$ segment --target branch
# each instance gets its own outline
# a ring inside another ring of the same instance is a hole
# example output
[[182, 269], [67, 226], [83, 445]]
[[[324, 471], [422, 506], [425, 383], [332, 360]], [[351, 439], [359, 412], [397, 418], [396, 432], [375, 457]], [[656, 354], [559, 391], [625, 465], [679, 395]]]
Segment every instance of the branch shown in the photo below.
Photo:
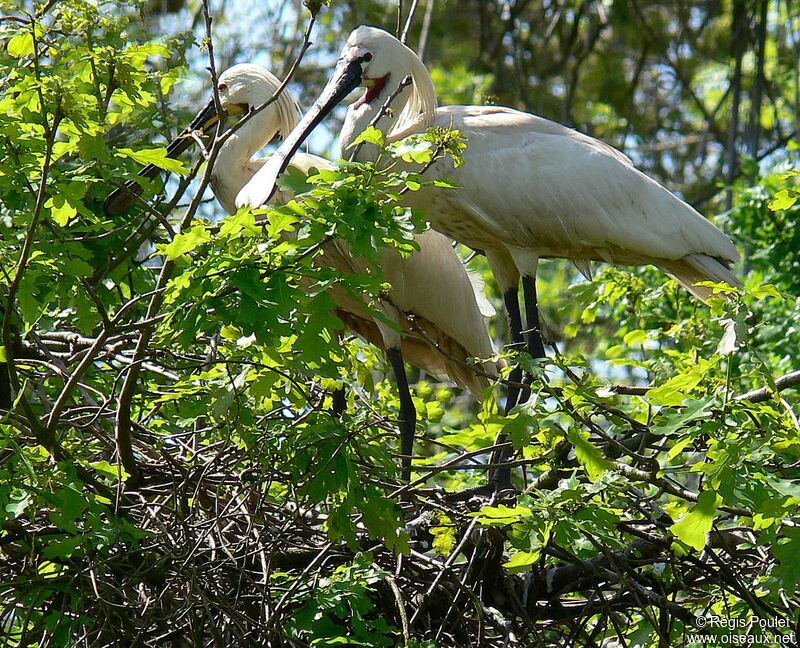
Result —
[[400, 40], [403, 44], [407, 44], [408, 33], [411, 27], [418, 5], [418, 0], [413, 0], [412, 5], [410, 9], [401, 35]]
[[776, 393], [771, 388], [767, 386], [744, 393], [735, 397], [734, 400], [741, 401], [746, 401], [755, 403], [762, 402], [773, 399], [775, 394], [793, 386], [800, 384], [800, 369], [781, 376], [775, 380]]

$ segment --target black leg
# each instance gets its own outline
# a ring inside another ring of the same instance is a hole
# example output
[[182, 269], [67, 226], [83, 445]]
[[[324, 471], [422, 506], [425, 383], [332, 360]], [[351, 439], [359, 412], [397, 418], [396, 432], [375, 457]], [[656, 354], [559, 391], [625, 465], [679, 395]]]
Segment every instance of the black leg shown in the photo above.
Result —
[[529, 276], [523, 276], [522, 281], [525, 304], [527, 328], [527, 350], [533, 358], [542, 358], [546, 357], [541, 334], [538, 310], [538, 303], [535, 277]]
[[331, 415], [337, 418], [346, 410], [346, 394], [344, 386], [334, 390], [331, 395], [332, 396]]
[[7, 363], [0, 363], [0, 409], [10, 411], [13, 404], [13, 395]]
[[[526, 349], [532, 358], [544, 358], [545, 354], [541, 335], [535, 277], [527, 275], [522, 277], [523, 293], [525, 304], [527, 331], [527, 340]], [[521, 345], [524, 339], [522, 334], [521, 315], [516, 290], [510, 290], [503, 296], [509, 320], [510, 337], [514, 345]], [[492, 472], [490, 480], [496, 491], [512, 488], [510, 466], [502, 466]], [[527, 402], [530, 396], [530, 389], [526, 387], [520, 388], [510, 386], [504, 412], [506, 416], [515, 405]], [[515, 367], [509, 377], [511, 381], [529, 384], [532, 380], [527, 374], [522, 381], [522, 367]], [[509, 449], [494, 453], [492, 463], [503, 464], [511, 458], [513, 451]], [[507, 439], [502, 435], [497, 439], [504, 444]]]
[[[543, 344], [538, 313], [538, 305], [535, 280], [534, 276], [523, 276], [522, 281], [525, 304], [527, 331], [527, 342], [526, 349], [532, 358], [542, 358], [546, 357]], [[492, 481], [495, 491], [513, 488], [511, 480], [511, 469], [507, 465], [495, 470]], [[495, 461], [502, 464], [511, 458], [513, 451], [509, 449], [499, 452]], [[523, 387], [520, 391], [519, 398], [515, 404], [526, 403], [530, 396], [530, 387]], [[530, 375], [526, 374], [523, 381], [528, 386], [532, 380]], [[506, 442], [505, 436], [501, 436], [501, 442]], [[510, 409], [507, 404], [505, 415]]]
[[[517, 349], [521, 348], [524, 343], [524, 337], [522, 331], [522, 324], [520, 308], [517, 289], [509, 289], [503, 296], [508, 319], [509, 335], [511, 342], [511, 346]], [[508, 387], [506, 401], [504, 409], [504, 415], [508, 415], [511, 409], [516, 405], [519, 398], [520, 388], [516, 385], [521, 383], [522, 375], [522, 367], [516, 366], [509, 375], [510, 382], [515, 383]]]
[[[523, 334], [521, 314], [518, 296], [518, 290], [514, 288], [505, 292], [503, 298], [508, 318], [509, 334], [512, 346], [518, 349], [522, 347], [525, 341]], [[522, 383], [523, 372], [521, 366], [516, 366], [509, 375], [509, 381], [514, 384], [510, 385], [507, 391], [507, 396], [504, 408], [504, 415], [508, 415], [512, 408], [524, 397], [524, 393], [518, 385]], [[494, 492], [513, 488], [511, 481], [511, 469], [508, 465], [491, 469], [489, 480]], [[492, 464], [501, 464], [508, 461], [513, 454], [512, 450], [508, 449], [494, 452], [490, 460]], [[499, 443], [505, 443], [509, 440], [502, 433], [497, 439]]]
[[406, 482], [410, 482], [411, 468], [411, 459], [415, 432], [416, 418], [416, 412], [410, 392], [401, 351], [399, 348], [389, 348], [387, 352], [396, 380], [400, 401], [400, 411], [399, 422], [401, 441], [402, 467], [402, 479]]

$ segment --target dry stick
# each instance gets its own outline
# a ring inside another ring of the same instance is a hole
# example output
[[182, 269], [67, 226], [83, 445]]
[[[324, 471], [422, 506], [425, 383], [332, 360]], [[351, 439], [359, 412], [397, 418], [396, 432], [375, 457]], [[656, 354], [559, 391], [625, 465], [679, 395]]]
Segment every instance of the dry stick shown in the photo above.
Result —
[[426, 49], [431, 25], [434, 6], [434, 0], [426, 0], [426, 5], [420, 37], [418, 49], [418, 56], [423, 62]]
[[[133, 454], [131, 439], [131, 406], [142, 364], [154, 332], [155, 321], [164, 299], [164, 291], [176, 264], [171, 260], [165, 260], [158, 277], [155, 291], [149, 304], [145, 318], [150, 324], [142, 326], [140, 336], [135, 348], [132, 363], [123, 383], [118, 402], [115, 431], [117, 450], [121, 464], [130, 475], [129, 484], [135, 486], [142, 482], [142, 476]], [[223, 143], [249, 119], [275, 101], [284, 90], [310, 45], [310, 33], [315, 21], [315, 13], [313, 13], [304, 35], [304, 43], [298, 56], [286, 77], [271, 98], [257, 109], [249, 114], [223, 136], [215, 138], [201, 182], [180, 223], [178, 231], [183, 232], [190, 225], [201, 202], [203, 193], [210, 181], [214, 163]], [[206, 24], [209, 43], [209, 53], [213, 58], [210, 18]], [[204, 12], [207, 12], [207, 0], [204, 0]]]
[[730, 211], [733, 201], [733, 193], [730, 187], [733, 183], [738, 165], [738, 158], [736, 146], [738, 134], [741, 97], [742, 64], [746, 43], [746, 8], [743, 0], [733, 0], [733, 16], [731, 40], [735, 58], [733, 74], [730, 83], [733, 95], [731, 113], [726, 150], [727, 167], [726, 180], [727, 189], [726, 198], [726, 208]]
[[[479, 518], [474, 517], [468, 526], [460, 542], [442, 564], [440, 570], [422, 597], [418, 607], [410, 621], [410, 625], [413, 625], [418, 615], [424, 607], [426, 601], [434, 590], [446, 572], [463, 550]], [[493, 495], [489, 505], [494, 505], [496, 494]]]
[[93, 364], [98, 353], [103, 349], [112, 329], [104, 326], [102, 331], [76, 368], [70, 375], [51, 410], [46, 423], [46, 429], [48, 434], [53, 435], [61, 413], [74, 388], [78, 385], [83, 373]]
[[787, 388], [800, 384], [800, 369], [781, 376], [774, 381], [777, 392], [773, 392], [771, 388], [767, 386], [750, 391], [734, 397], [734, 400], [741, 401], [746, 401], [756, 403], [773, 399], [775, 394]]
[[405, 606], [401, 592], [394, 577], [389, 574], [386, 579], [394, 595], [400, 618], [404, 641], [406, 646], [410, 643], [410, 634], [409, 623]]
[[760, 0], [759, 15], [756, 31], [756, 67], [755, 82], [751, 102], [748, 142], [749, 151], [752, 156], [757, 155], [761, 128], [762, 99], [764, 86], [767, 82], [765, 74], [765, 52], [768, 18], [768, 0]]
[[221, 104], [219, 97], [218, 79], [215, 62], [212, 33], [212, 18], [209, 11], [209, 4], [208, 0], [203, 0], [202, 7], [203, 15], [205, 23], [209, 66], [207, 68], [211, 76], [212, 82], [212, 97], [217, 115], [221, 118], [223, 115]]
[[[800, 370], [796, 370], [778, 377], [774, 382], [777, 390], [773, 391], [771, 387], [767, 386], [755, 389], [736, 396], [732, 399], [739, 401], [745, 401], [755, 403], [767, 401], [773, 399], [776, 393], [780, 392], [786, 389], [800, 384]], [[637, 386], [615, 385], [608, 388], [613, 392], [620, 395], [645, 395], [651, 390], [655, 388], [650, 386]]]
[[418, 6], [418, 0], [413, 0], [412, 5], [410, 9], [401, 35], [400, 40], [403, 44], [407, 44], [408, 33], [411, 27], [414, 17], [416, 11]]
[[[126, 302], [109, 322], [108, 326], [104, 326], [98, 337], [93, 339], [89, 348], [85, 353], [77, 368], [70, 375], [50, 412], [46, 425], [47, 434], [53, 434], [67, 400], [76, 386], [80, 385], [80, 380], [83, 374], [94, 362], [98, 354], [102, 351], [107, 351], [106, 343], [122, 318], [132, 306], [151, 293], [145, 293]], [[153, 297], [162, 293], [156, 292], [152, 294]], [[130, 364], [133, 360], [126, 359]], [[91, 338], [84, 338], [90, 341]]]
[[398, 0], [398, 6], [396, 26], [396, 34], [397, 38], [400, 38], [401, 32], [402, 19], [403, 9], [403, 0]]

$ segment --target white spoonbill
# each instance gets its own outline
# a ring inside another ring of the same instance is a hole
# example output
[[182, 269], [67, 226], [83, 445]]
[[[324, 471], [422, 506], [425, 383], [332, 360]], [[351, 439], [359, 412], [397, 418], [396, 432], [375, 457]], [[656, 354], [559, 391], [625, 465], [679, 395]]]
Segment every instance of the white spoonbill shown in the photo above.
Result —
[[[447, 237], [437, 232], [429, 231], [415, 237], [420, 250], [405, 259], [391, 249], [379, 256], [380, 269], [392, 288], [387, 300], [379, 308], [395, 328], [372, 316], [364, 303], [338, 287], [330, 288], [330, 295], [337, 307], [337, 315], [350, 330], [386, 351], [396, 377], [400, 398], [401, 452], [403, 456], [403, 477], [408, 480], [416, 416], [404, 368], [403, 359], [442, 380], [451, 379], [480, 399], [491, 381], [485, 376], [497, 376], [498, 365], [490, 360], [495, 352], [483, 317], [493, 315], [493, 309], [469, 276]], [[278, 133], [286, 135], [296, 126], [299, 108], [285, 88], [275, 101], [250, 119], [225, 142], [217, 156], [211, 178], [212, 189], [222, 207], [231, 214], [236, 211], [234, 200], [237, 194], [269, 158], [250, 159]], [[240, 64], [227, 69], [217, 80], [221, 108], [231, 115], [242, 115], [271, 99], [281, 82], [265, 68], [251, 64]], [[333, 267], [344, 275], [370, 272], [364, 260], [354, 257], [343, 242], [334, 240], [324, 245], [315, 262]], [[332, 163], [319, 157], [297, 152], [289, 164], [307, 174], [311, 168], [332, 168]], [[191, 123], [196, 127], [207, 128], [216, 122], [211, 101]], [[488, 359], [477, 367], [483, 376], [468, 365], [469, 358]], [[279, 200], [286, 201], [292, 196], [280, 195]]]
[[[539, 258], [566, 258], [585, 268], [593, 260], [625, 265], [654, 264], [704, 301], [713, 291], [696, 283], [707, 281], [741, 284], [728, 267], [740, 258], [731, 240], [698, 212], [637, 169], [625, 155], [605, 143], [544, 118], [503, 107], [489, 106], [448, 106], [439, 108], [431, 77], [417, 55], [388, 32], [363, 25], [350, 34], [332, 76], [319, 98], [272, 158], [237, 195], [237, 205], [262, 205], [275, 190], [275, 180], [310, 131], [359, 84], [367, 88], [362, 97], [349, 106], [341, 137], [341, 150], [345, 152], [356, 137], [378, 116], [386, 100], [408, 74], [414, 82], [402, 91], [376, 125], [393, 141], [433, 126], [458, 129], [468, 140], [463, 164], [455, 169], [449, 157], [436, 162], [426, 174], [450, 179], [459, 189], [428, 187], [406, 194], [403, 199], [425, 208], [431, 226], [464, 244], [484, 252], [505, 299], [512, 342], [519, 344], [523, 338], [517, 291], [521, 274], [526, 307], [529, 351], [535, 358], [545, 356], [539, 329], [535, 279]], [[365, 145], [360, 154], [369, 158], [371, 151]]]

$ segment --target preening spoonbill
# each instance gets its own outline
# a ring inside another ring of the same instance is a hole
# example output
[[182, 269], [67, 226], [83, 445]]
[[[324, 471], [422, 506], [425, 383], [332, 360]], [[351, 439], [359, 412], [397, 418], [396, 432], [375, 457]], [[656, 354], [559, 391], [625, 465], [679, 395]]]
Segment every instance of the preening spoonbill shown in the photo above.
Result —
[[[709, 281], [741, 285], [729, 266], [740, 258], [730, 239], [690, 206], [636, 168], [625, 155], [605, 143], [544, 118], [499, 106], [448, 106], [439, 108], [431, 77], [417, 55], [388, 32], [363, 25], [350, 33], [332, 76], [319, 98], [272, 158], [237, 195], [237, 205], [260, 206], [274, 191], [275, 180], [310, 131], [358, 85], [367, 87], [362, 97], [349, 106], [341, 137], [341, 149], [344, 154], [355, 138], [378, 116], [386, 100], [408, 74], [414, 82], [402, 91], [376, 124], [393, 141], [433, 126], [458, 129], [468, 140], [463, 164], [455, 169], [449, 157], [436, 162], [426, 174], [450, 179], [459, 189], [428, 187], [406, 194], [403, 199], [423, 207], [432, 227], [470, 247], [484, 252], [505, 300], [511, 340], [518, 345], [523, 339], [517, 290], [521, 275], [527, 316], [528, 350], [535, 358], [545, 356], [539, 329], [535, 279], [539, 258], [566, 258], [585, 268], [593, 260], [625, 265], [654, 264], [704, 301], [713, 291], [695, 283]], [[361, 150], [361, 157], [372, 155], [366, 146]], [[509, 482], [504, 473], [498, 479]]]
[[[340, 287], [330, 288], [330, 295], [337, 307], [337, 315], [350, 330], [386, 351], [397, 381], [400, 399], [401, 452], [403, 456], [403, 476], [408, 481], [416, 417], [403, 363], [404, 359], [441, 380], [451, 379], [479, 398], [491, 382], [487, 376], [497, 376], [498, 364], [489, 360], [495, 352], [483, 317], [493, 315], [493, 309], [465, 269], [448, 238], [438, 232], [428, 231], [415, 237], [420, 250], [405, 258], [390, 250], [383, 253], [379, 260], [383, 275], [392, 287], [387, 300], [379, 308], [395, 328], [372, 316], [362, 301], [353, 297]], [[278, 133], [289, 134], [297, 122], [299, 108], [286, 89], [273, 103], [254, 116], [226, 141], [217, 156], [211, 178], [212, 189], [222, 207], [230, 213], [237, 211], [233, 201], [240, 190], [270, 158], [250, 159]], [[229, 115], [242, 115], [270, 99], [280, 86], [280, 81], [264, 67], [251, 64], [239, 64], [228, 69], [217, 79], [220, 105]], [[333, 240], [324, 245], [315, 262], [331, 266], [345, 275], [368, 272], [366, 261], [353, 256], [343, 242]], [[332, 168], [332, 163], [319, 157], [297, 152], [289, 163], [307, 174], [311, 168]], [[207, 128], [215, 122], [213, 102], [209, 103], [191, 124]], [[477, 373], [467, 362], [474, 357], [487, 359], [477, 367], [484, 375]], [[285, 201], [292, 197], [280, 194], [279, 199]]]

